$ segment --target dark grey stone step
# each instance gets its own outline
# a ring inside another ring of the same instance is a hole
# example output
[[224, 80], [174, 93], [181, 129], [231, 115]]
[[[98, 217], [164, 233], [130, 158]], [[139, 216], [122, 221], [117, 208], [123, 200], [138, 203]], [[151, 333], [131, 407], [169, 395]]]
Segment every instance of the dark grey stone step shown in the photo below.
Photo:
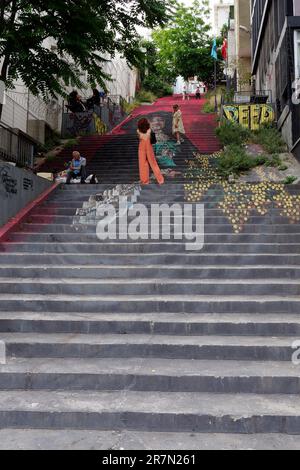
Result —
[[122, 253], [93, 255], [83, 254], [76, 254], [76, 258], [70, 254], [40, 254], [33, 253], [29, 254], [15, 253], [0, 253], [0, 264], [36, 265], [40, 264], [45, 265], [67, 265], [71, 266], [76, 263], [76, 265], [92, 265], [96, 266], [105, 265], [131, 265], [142, 266], [145, 264], [150, 265], [165, 264], [173, 265], [184, 264], [196, 266], [214, 266], [223, 265], [240, 266], [250, 265], [254, 266], [259, 265], [265, 265], [271, 267], [274, 265], [280, 265], [299, 266], [300, 259], [300, 255], [296, 254], [287, 255], [273, 254], [245, 254], [241, 253], [227, 254], [203, 254], [200, 252], [187, 252], [183, 254], [174, 253], [170, 254], [149, 254], [145, 253], [131, 254], [120, 254]]
[[275, 361], [284, 361], [291, 362], [292, 356], [295, 351], [292, 347], [293, 342], [298, 340], [296, 336], [286, 337], [223, 336], [205, 336], [151, 335], [100, 335], [17, 333], [1, 333], [1, 339], [6, 343], [7, 357], [50, 358], [130, 358], [142, 358], [202, 360]]
[[[25, 223], [21, 225], [24, 232], [53, 233], [94, 233], [96, 229], [96, 225], [84, 225], [78, 224], [74, 225], [58, 224], [46, 224]], [[243, 233], [251, 234], [253, 233], [276, 234], [300, 234], [300, 224], [268, 224], [264, 220], [262, 224], [250, 224], [243, 227]], [[234, 233], [234, 228], [229, 222], [225, 224], [211, 224], [205, 223], [205, 233], [217, 234], [220, 233]], [[161, 229], [174, 233], [174, 226], [164, 225]], [[151, 221], [148, 226], [150, 231], [151, 225]], [[161, 225], [159, 225], [160, 229]]]
[[34, 429], [0, 429], [0, 450], [7, 450], [94, 450], [100, 450], [123, 449], [136, 451], [153, 449], [174, 451], [174, 449], [181, 450], [252, 450], [300, 450], [300, 436], [281, 434], [229, 434], [185, 433], [175, 433], [129, 431], [125, 430], [119, 431], [108, 430], [104, 431], [89, 431], [68, 429], [68, 433], [64, 430]]
[[[291, 247], [300, 243], [300, 234], [267, 234], [261, 233], [251, 234], [239, 233], [241, 234], [229, 233], [220, 233], [218, 234], [205, 234], [205, 244], [213, 243], [222, 246], [227, 243], [242, 244], [244, 245], [243, 251], [247, 244], [250, 248], [252, 244], [262, 246], [266, 244], [282, 245], [289, 244]], [[42, 233], [34, 232], [24, 232], [20, 231], [9, 234], [9, 240], [25, 243], [28, 242], [33, 243], [37, 242], [50, 243], [81, 243], [87, 245], [91, 243], [103, 244], [105, 242], [100, 242], [97, 238], [96, 233], [90, 233], [86, 234], [82, 233], [70, 233], [62, 234], [47, 232]], [[105, 243], [119, 244], [122, 243], [128, 244], [129, 243], [147, 245], [148, 243], [152, 244], [153, 240], [150, 239], [139, 242], [127, 240], [109, 240]], [[167, 244], [170, 243], [175, 244], [179, 241], [169, 240], [163, 240], [159, 243]], [[1, 246], [6, 246], [2, 242]]]
[[0, 366], [0, 390], [56, 390], [91, 391], [122, 390], [158, 392], [234, 393], [261, 394], [269, 394], [298, 395], [300, 391], [300, 379], [297, 366], [276, 362], [264, 363], [260, 362], [216, 361], [148, 359], [146, 364], [142, 365], [135, 359], [79, 359], [35, 359], [21, 358], [9, 360], [5, 367]]
[[290, 336], [300, 334], [300, 320], [298, 314], [268, 314], [264, 316], [257, 314], [205, 314], [143, 313], [123, 313], [107, 314], [70, 312], [72, 313], [42, 312], [0, 312], [0, 333], [27, 333], [106, 334], [151, 334], [195, 336], [199, 335], [246, 336]]
[[[82, 216], [74, 214], [68, 216], [64, 215], [50, 214], [31, 214], [27, 220], [27, 223], [40, 224], [48, 224], [52, 226], [53, 224], [64, 225], [73, 225], [73, 223], [80, 223], [80, 219]], [[244, 226], [255, 225], [290, 225], [288, 217], [281, 217], [271, 216], [259, 217], [251, 216]], [[206, 224], [211, 225], [225, 225], [230, 224], [229, 218], [220, 216], [212, 217], [205, 215], [204, 219]], [[171, 226], [176, 225], [182, 226], [183, 222], [182, 216], [176, 217], [171, 216], [169, 220]], [[185, 220], [196, 224], [197, 220], [196, 215], [193, 217], [185, 217]], [[129, 222], [137, 217], [129, 216], [128, 219]], [[118, 215], [117, 219], [119, 222], [120, 218]], [[95, 221], [91, 223], [95, 223]]]
[[300, 434], [300, 399], [294, 396], [243, 394], [216, 394], [141, 392], [127, 392], [125, 401], [123, 392], [92, 392], [88, 394], [84, 392], [40, 392], [9, 391], [0, 393], [0, 428], [14, 428], [69, 429], [124, 430], [171, 432], [175, 430], [179, 432], [240, 433], [248, 434], [255, 433], [275, 433]]
[[[0, 245], [0, 252], [13, 253], [72, 253], [76, 256], [79, 253], [95, 254], [122, 253], [185, 253], [185, 243], [163, 241], [159, 243], [158, 242], [138, 243], [133, 241], [129, 242], [109, 243], [100, 242], [96, 243], [76, 243], [72, 242], [66, 243], [51, 242], [45, 243], [32, 242], [28, 243], [14, 243], [12, 242]], [[246, 244], [224, 243], [223, 245], [215, 243], [206, 243], [201, 253], [239, 253], [286, 254], [300, 254], [300, 244], [277, 244], [273, 243], [265, 244]]]
[[104, 265], [101, 267], [85, 265], [63, 265], [59, 264], [55, 265], [31, 264], [26, 265], [14, 263], [10, 265], [0, 265], [0, 274], [2, 277], [27, 278], [52, 278], [87, 279], [107, 279], [108, 276], [115, 279], [131, 279], [152, 278], [156, 277], [168, 279], [172, 279], [180, 277], [182, 279], [190, 279], [192, 275], [196, 279], [205, 279], [209, 278], [222, 279], [263, 279], [273, 279], [283, 278], [300, 280], [300, 267], [284, 265], [265, 266], [253, 265], [236, 266], [232, 265], [225, 265], [215, 266], [207, 265], [197, 266], [179, 265], [167, 266], [158, 264], [153, 266], [123, 265]]
[[153, 295], [149, 296], [141, 295], [126, 296], [118, 295], [79, 296], [73, 295], [34, 295], [24, 294], [20, 295], [8, 294], [0, 294], [0, 312], [19, 311], [30, 311], [39, 312], [43, 311], [64, 312], [78, 311], [82, 312], [103, 313], [135, 312], [148, 313], [152, 312], [191, 313], [257, 313], [264, 314], [268, 311], [274, 313], [298, 313], [300, 306], [300, 297], [284, 296], [257, 296], [253, 298], [249, 296], [233, 296], [227, 295], [223, 296], [187, 295]]
[[123, 279], [92, 281], [87, 282], [83, 281], [75, 282], [71, 280], [61, 279], [59, 283], [55, 280], [48, 280], [41, 282], [24, 281], [24, 279], [6, 281], [8, 280], [0, 279], [0, 294], [20, 294], [41, 295], [45, 296], [49, 295], [86, 296], [87, 300], [91, 296], [103, 295], [154, 296], [167, 294], [168, 296], [177, 295], [192, 296], [196, 295], [215, 296], [213, 297], [238, 295], [251, 297], [252, 296], [283, 296], [287, 297], [300, 296], [300, 281], [287, 281], [280, 279], [276, 282], [269, 280], [254, 282], [253, 279], [250, 283], [246, 281], [240, 282], [231, 280], [231, 282], [219, 281], [214, 279], [195, 281], [191, 279], [189, 280], [175, 279], [168, 281], [161, 279], [149, 279], [141, 281], [136, 279], [128, 280]]

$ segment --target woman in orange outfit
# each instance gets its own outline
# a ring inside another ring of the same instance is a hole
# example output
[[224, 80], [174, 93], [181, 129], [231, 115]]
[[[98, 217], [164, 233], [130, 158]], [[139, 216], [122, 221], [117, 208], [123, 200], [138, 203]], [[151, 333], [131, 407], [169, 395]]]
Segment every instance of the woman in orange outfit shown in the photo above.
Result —
[[145, 117], [138, 122], [138, 135], [140, 140], [139, 149], [139, 159], [140, 179], [142, 184], [147, 185], [150, 183], [149, 177], [150, 177], [150, 166], [159, 184], [162, 185], [164, 182], [164, 178], [157, 163], [154, 152], [151, 142], [151, 130], [149, 121]]

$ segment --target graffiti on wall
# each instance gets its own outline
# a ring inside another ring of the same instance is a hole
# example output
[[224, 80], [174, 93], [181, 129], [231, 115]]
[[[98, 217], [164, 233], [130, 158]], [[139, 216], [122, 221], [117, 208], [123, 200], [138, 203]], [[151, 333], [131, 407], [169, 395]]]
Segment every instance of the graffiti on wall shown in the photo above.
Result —
[[107, 127], [103, 121], [101, 119], [95, 112], [94, 115], [94, 120], [95, 132], [100, 135], [102, 135], [106, 133], [107, 131]]
[[268, 104], [248, 104], [246, 105], [227, 105], [223, 107], [223, 118], [224, 118], [230, 121], [235, 122], [246, 128], [253, 130], [258, 130], [262, 125], [274, 122], [275, 120], [275, 114], [274, 110], [272, 106]]
[[91, 135], [96, 133], [102, 135], [107, 132], [107, 127], [103, 121], [97, 113], [93, 111], [89, 111], [84, 113], [69, 113], [64, 115], [63, 132], [62, 132], [64, 137], [72, 137], [84, 135]]
[[71, 113], [66, 115], [66, 119], [69, 119], [66, 126], [67, 134], [71, 136], [76, 136], [89, 134], [93, 134], [93, 111], [82, 113]]
[[32, 192], [34, 188], [34, 184], [32, 179], [24, 177], [23, 180], [23, 189], [27, 191], [32, 190]]
[[0, 167], [0, 182], [3, 186], [3, 188], [7, 196], [8, 195], [17, 194], [17, 179], [16, 179], [10, 174], [11, 172], [10, 166], [7, 165]]

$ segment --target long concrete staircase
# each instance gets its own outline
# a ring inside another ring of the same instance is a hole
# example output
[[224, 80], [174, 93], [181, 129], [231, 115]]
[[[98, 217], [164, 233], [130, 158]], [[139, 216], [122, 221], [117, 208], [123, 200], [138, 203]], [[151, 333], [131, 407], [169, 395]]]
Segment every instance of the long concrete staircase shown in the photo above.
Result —
[[[297, 218], [300, 195], [300, 187], [283, 188], [279, 185], [231, 187], [217, 179], [210, 163], [215, 158], [195, 156], [191, 150], [191, 141], [208, 145], [205, 140], [210, 131], [210, 152], [195, 147], [195, 153], [214, 153], [220, 146], [213, 138], [213, 121], [199, 112], [198, 104], [190, 102], [182, 106], [184, 114], [193, 117], [194, 128], [175, 161], [183, 173], [160, 187], [154, 184], [142, 189], [138, 201], [148, 207], [154, 203], [205, 203], [205, 246], [201, 252], [186, 252], [184, 240], [111, 241], [101, 242], [96, 237], [96, 223], [80, 224], [75, 215], [91, 198], [116, 184], [137, 181], [132, 166], [137, 153], [134, 129], [109, 139], [89, 165], [103, 177], [105, 168], [105, 184], [59, 187], [0, 248], [0, 338], [7, 346], [7, 364], [0, 367], [0, 448], [171, 449], [197, 449], [300, 448], [300, 365], [292, 364], [293, 342], [300, 339], [300, 222]], [[167, 100], [157, 104], [156, 113], [167, 106]]]

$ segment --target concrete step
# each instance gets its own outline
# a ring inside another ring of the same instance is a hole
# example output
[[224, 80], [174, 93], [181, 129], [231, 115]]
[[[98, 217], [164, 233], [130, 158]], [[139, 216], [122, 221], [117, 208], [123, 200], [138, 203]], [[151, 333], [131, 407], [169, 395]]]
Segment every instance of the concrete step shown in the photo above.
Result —
[[[96, 229], [96, 224], [87, 225], [81, 224], [72, 225], [64, 224], [46, 224], [24, 223], [21, 228], [23, 232], [54, 233], [95, 233]], [[270, 224], [262, 223], [260, 224], [251, 224], [243, 226], [243, 233], [248, 234], [260, 233], [267, 234], [293, 234], [300, 235], [300, 224]], [[210, 234], [227, 233], [232, 234], [234, 230], [233, 226], [229, 222], [225, 224], [211, 224], [205, 223], [205, 233]], [[174, 229], [173, 225], [167, 224], [168, 225], [154, 224], [155, 229], [157, 227], [162, 231], [173, 234], [174, 233]], [[149, 231], [147, 233], [142, 231], [141, 234], [146, 234], [149, 239]], [[151, 229], [151, 218], [148, 225], [149, 230]], [[128, 226], [120, 226], [120, 228], [126, 227]], [[181, 223], [179, 227], [183, 227]]]
[[[76, 213], [77, 209], [82, 209], [82, 206], [70, 208], [65, 205], [59, 204], [60, 203], [55, 204], [49, 202], [49, 204], [40, 205], [33, 210], [31, 214], [37, 216], [52, 216], [56, 215], [61, 216], [72, 216]], [[259, 216], [254, 212], [252, 212], [249, 218], [250, 221], [254, 217], [264, 218], [268, 219], [273, 218], [282, 220], [284, 217], [281, 215], [283, 211], [275, 207], [271, 207], [265, 216]], [[205, 217], [214, 217], [218, 218], [225, 217], [223, 211], [217, 207], [210, 209], [205, 204]], [[146, 201], [145, 206], [150, 209], [152, 204]], [[155, 201], [160, 204], [163, 204], [163, 201]], [[186, 203], [183, 200], [181, 203], [182, 204]]]
[[130, 431], [124, 430], [89, 431], [68, 429], [69, 431], [48, 429], [13, 429], [0, 429], [0, 450], [7, 450], [96, 450], [111, 450], [116, 451], [125, 449], [130, 450], [178, 450], [283, 450], [300, 450], [300, 436], [283, 434], [227, 434], [187, 433], [175, 433]]
[[[44, 254], [67, 253], [77, 255], [78, 253], [85, 254], [97, 254], [101, 253], [105, 254], [112, 253], [171, 253], [184, 253], [186, 248], [184, 242], [166, 241], [158, 242], [138, 243], [133, 241], [109, 243], [105, 242], [91, 243], [79, 243], [71, 242], [67, 243], [49, 242], [34, 242], [26, 243], [24, 239], [24, 242], [11, 242], [0, 245], [0, 252], [7, 253], [39, 253]], [[248, 244], [224, 243], [223, 245], [215, 243], [206, 243], [204, 247], [201, 251], [203, 253], [241, 253], [264, 254], [268, 253], [273, 254], [300, 254], [300, 243], [288, 244], [277, 244], [273, 243], [265, 244]]]
[[172, 295], [197, 296], [225, 296], [264, 296], [280, 296], [287, 297], [300, 296], [300, 281], [280, 279], [276, 280], [266, 279], [262, 281], [232, 280], [228, 281], [211, 279], [200, 280], [188, 279], [176, 279], [168, 280], [159, 278], [142, 280], [133, 279], [129, 280], [123, 279], [105, 279], [89, 281], [88, 283], [84, 280], [75, 281], [61, 278], [59, 283], [54, 279], [37, 280], [11, 279], [0, 278], [0, 294], [21, 294], [51, 296], [55, 295], [60, 296], [85, 296], [87, 297], [100, 295], [142, 296]]
[[15, 311], [45, 311], [70, 312], [74, 311], [107, 313], [124, 312], [134, 312], [139, 311], [143, 313], [156, 312], [195, 313], [263, 313], [267, 311], [275, 313], [296, 313], [300, 307], [300, 296], [262, 295], [258, 296], [238, 295], [209, 296], [205, 295], [147, 295], [118, 295], [114, 292], [114, 295], [97, 295], [87, 297], [78, 295], [58, 295], [0, 294], [0, 311], [4, 312]]
[[0, 264], [13, 264], [26, 266], [35, 265], [67, 265], [71, 266], [75, 264], [84, 266], [85, 265], [95, 266], [106, 265], [134, 265], [136, 266], [165, 264], [166, 265], [182, 265], [186, 264], [192, 266], [216, 266], [223, 265], [238, 266], [253, 265], [251, 266], [263, 265], [271, 267], [275, 265], [292, 266], [299, 267], [300, 259], [300, 255], [296, 254], [284, 255], [286, 254], [261, 254], [227, 253], [208, 254], [197, 252], [188, 252], [182, 253], [166, 253], [154, 254], [148, 253], [126, 254], [119, 253], [105, 254], [76, 254], [76, 258], [71, 254], [64, 254], [60, 253], [56, 254], [36, 253], [0, 253]]
[[156, 277], [163, 279], [172, 279], [180, 277], [182, 279], [189, 279], [193, 277], [196, 279], [205, 279], [209, 278], [220, 279], [257, 279], [257, 280], [285, 278], [300, 280], [300, 267], [289, 265], [275, 265], [271, 266], [263, 265], [243, 265], [245, 266], [223, 265], [216, 266], [210, 265], [193, 266], [183, 265], [171, 265], [167, 266], [163, 264], [141, 266], [132, 264], [102, 265], [101, 267], [89, 265], [68, 264], [64, 265], [59, 264], [55, 265], [35, 264], [29, 263], [25, 264], [17, 264], [16, 259], [14, 264], [0, 264], [0, 273], [1, 277], [28, 278], [43, 279], [52, 277], [56, 279], [64, 278], [73, 279], [84, 279], [87, 283], [89, 279], [105, 279], [108, 277], [115, 279], [122, 279], [126, 278], [135, 279], [146, 279]]
[[1, 333], [1, 340], [5, 342], [8, 357], [47, 358], [143, 358], [201, 360], [209, 360], [266, 361], [285, 361], [290, 363], [294, 352], [293, 343], [300, 340], [297, 336], [283, 337], [230, 336], [226, 335], [209, 336], [151, 335], [98, 334], [62, 334], [54, 333], [50, 334], [30, 333]]
[[[51, 225], [55, 224], [62, 225], [71, 225], [80, 223], [80, 219], [82, 216], [75, 214], [70, 216], [53, 214], [47, 214], [43, 215], [39, 214], [33, 214], [27, 219], [27, 223], [34, 224], [47, 224]], [[244, 225], [290, 225], [288, 217], [277, 217], [273, 216], [259, 217], [251, 216]], [[220, 216], [212, 217], [204, 215], [205, 224], [212, 225], [225, 225], [230, 224], [230, 218]], [[183, 216], [172, 217], [169, 218], [170, 225], [179, 226], [183, 226]], [[184, 222], [197, 223], [197, 216], [190, 217], [184, 216]], [[136, 219], [136, 216], [131, 216], [129, 215], [127, 220], [130, 221]], [[117, 219], [118, 221], [122, 220], [118, 215]], [[96, 224], [95, 220], [90, 222]], [[147, 218], [144, 222], [148, 222]]]
[[[108, 240], [105, 242], [99, 241], [95, 232], [86, 234], [82, 233], [66, 233], [62, 234], [47, 232], [42, 233], [36, 232], [19, 232], [10, 233], [8, 241], [23, 243], [57, 243], [62, 244], [79, 243], [86, 246], [92, 244], [102, 245], [113, 244], [119, 245], [119, 243], [144, 245], [156, 243], [169, 244], [181, 244], [181, 240], [162, 240], [156, 241], [149, 239], [139, 242], [132, 240]], [[262, 233], [252, 234], [247, 234], [241, 233], [239, 234], [231, 233], [221, 234], [205, 234], [204, 237], [205, 246], [211, 244], [221, 245], [232, 244], [238, 245], [243, 244], [243, 252], [247, 246], [251, 247], [251, 245], [262, 246], [270, 244], [283, 246], [287, 244], [293, 248], [293, 246], [300, 244], [300, 234], [266, 234]], [[5, 247], [7, 244], [1, 243], [0, 247]]]
[[0, 393], [0, 428], [9, 428], [56, 429], [124, 430], [171, 432], [175, 430], [179, 432], [228, 433], [277, 433], [300, 434], [300, 399], [294, 396], [243, 394], [217, 394], [142, 392], [89, 392], [73, 392], [9, 391]]
[[259, 362], [180, 360], [153, 359], [149, 358], [146, 362], [140, 359], [60, 359], [38, 359], [18, 358], [9, 360], [5, 366], [0, 366], [0, 390], [51, 390], [80, 391], [84, 390], [93, 391], [122, 390], [158, 392], [234, 393], [261, 394], [268, 394], [299, 395], [300, 389], [299, 366], [291, 365], [281, 362]]
[[0, 333], [48, 333], [99, 334], [152, 334], [196, 336], [196, 335], [249, 336], [291, 336], [300, 334], [300, 322], [298, 314], [275, 314], [268, 312], [265, 316], [258, 314], [211, 314], [153, 313], [118, 313], [110, 314], [74, 312], [69, 313], [61, 312], [0, 312]]

